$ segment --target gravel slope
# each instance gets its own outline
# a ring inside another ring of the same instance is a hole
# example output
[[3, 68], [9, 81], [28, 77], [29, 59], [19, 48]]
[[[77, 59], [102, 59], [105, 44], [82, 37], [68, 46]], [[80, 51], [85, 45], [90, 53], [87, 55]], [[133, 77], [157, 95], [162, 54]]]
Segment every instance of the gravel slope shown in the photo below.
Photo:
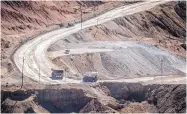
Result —
[[[89, 71], [92, 72], [99, 72], [99, 79], [114, 79], [112, 80], [118, 79], [131, 78], [151, 76], [170, 75], [185, 75], [185, 67], [186, 63], [185, 58], [178, 56], [162, 50], [154, 46], [146, 44], [133, 41], [91, 41], [93, 42], [81, 43], [70, 43], [66, 44], [66, 48], [70, 50], [70, 54], [64, 54], [65, 50], [55, 51], [49, 51], [48, 53], [50, 58], [56, 58], [52, 61], [63, 69], [67, 67], [70, 69], [69, 76], [72, 78], [82, 78], [82, 76], [78, 77], [72, 77], [73, 74], [82, 74]], [[53, 46], [54, 47], [50, 49], [57, 49], [57, 47]], [[61, 49], [65, 49], [62, 46]], [[160, 70], [162, 66], [162, 71]]]

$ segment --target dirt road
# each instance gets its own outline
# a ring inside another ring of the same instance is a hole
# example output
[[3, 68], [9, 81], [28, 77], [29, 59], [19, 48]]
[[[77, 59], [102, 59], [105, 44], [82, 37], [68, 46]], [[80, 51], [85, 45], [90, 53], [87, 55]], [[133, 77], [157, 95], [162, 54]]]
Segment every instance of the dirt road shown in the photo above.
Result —
[[[51, 70], [52, 68], [56, 69], [60, 69], [55, 65], [51, 62], [46, 54], [48, 47], [52, 44], [60, 39], [62, 39], [67, 36], [71, 34], [75, 33], [81, 29], [81, 24], [79, 23], [69, 28], [64, 28], [47, 33], [37, 37], [34, 39], [29, 41], [23, 45], [15, 52], [14, 57], [14, 61], [16, 65], [21, 72], [22, 69], [23, 59], [25, 60], [24, 69], [24, 75], [29, 77], [34, 80], [39, 80], [39, 70], [41, 75], [40, 81], [47, 84], [56, 83], [62, 83], [65, 81], [58, 81], [53, 80], [50, 78], [51, 74]], [[105, 13], [97, 17], [95, 17], [82, 23], [82, 29], [99, 24], [104, 23], [118, 17], [122, 17], [123, 16], [132, 14], [147, 10], [156, 6], [157, 5], [167, 2], [165, 1], [145, 1], [147, 2], [142, 2], [128, 5], [126, 6], [120, 7]], [[79, 82], [81, 81], [68, 79], [66, 77], [66, 82], [75, 83]], [[98, 22], [97, 24], [97, 20], [99, 20]]]

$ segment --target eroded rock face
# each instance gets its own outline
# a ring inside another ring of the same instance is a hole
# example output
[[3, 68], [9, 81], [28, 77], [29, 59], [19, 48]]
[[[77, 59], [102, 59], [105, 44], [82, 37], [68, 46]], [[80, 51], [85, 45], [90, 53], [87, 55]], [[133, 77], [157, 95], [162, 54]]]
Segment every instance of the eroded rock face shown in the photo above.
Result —
[[[92, 101], [95, 102], [100, 103], [98, 107], [107, 107], [107, 111], [108, 109], [112, 110], [112, 108], [118, 108], [119, 105], [116, 100], [112, 97], [108, 96], [108, 92], [107, 88], [103, 87], [100, 88], [99, 86], [91, 87], [86, 84], [82, 85], [83, 84], [77, 84], [79, 85], [74, 85], [70, 86], [64, 85], [63, 86], [59, 85], [51, 86], [47, 86], [42, 89], [31, 89], [24, 91], [18, 92], [20, 93], [15, 94], [15, 92], [10, 92], [2, 91], [3, 93], [2, 100], [4, 101], [2, 105], [4, 108], [3, 112], [16, 112], [21, 113], [19, 112], [24, 112], [24, 110], [19, 110], [19, 107], [22, 107], [24, 109], [31, 109], [35, 110], [33, 112], [40, 109], [38, 109], [34, 107], [34, 103], [41, 107], [44, 107], [39, 111], [47, 110], [47, 111], [52, 113], [59, 112], [63, 113], [78, 112], [86, 105], [89, 103], [93, 103], [91, 102], [94, 98], [97, 101]], [[29, 96], [36, 96], [33, 99], [28, 102]], [[14, 103], [16, 103], [15, 106], [14, 105], [13, 107]], [[26, 108], [25, 106], [26, 103]]]
[[158, 112], [163, 113], [182, 113], [186, 112], [186, 85], [163, 85], [158, 88], [153, 90], [152, 93], [149, 98], [148, 101], [153, 103], [157, 108]]
[[82, 89], [51, 89], [46, 89], [48, 90], [44, 90], [38, 91], [38, 102], [39, 100], [41, 105], [42, 105], [46, 103], [49, 103], [60, 109], [64, 112], [78, 112], [81, 108], [85, 106], [87, 102], [91, 101], [94, 97], [94, 96], [90, 94], [86, 94]]
[[175, 37], [179, 39], [185, 39], [186, 35], [185, 30], [186, 32], [185, 23], [186, 16], [185, 14], [186, 10], [185, 5], [186, 7], [186, 2], [184, 1], [182, 2], [171, 2], [164, 4], [163, 4], [148, 11], [140, 13], [133, 15], [127, 16], [122, 18], [118, 18], [113, 21], [119, 25], [120, 25], [126, 29], [130, 29], [130, 33], [123, 33], [127, 36], [133, 36], [133, 34], [139, 36], [137, 35], [148, 37], [152, 37], [157, 38], [162, 37], [166, 37], [170, 38]]
[[1, 111], [4, 113], [35, 113], [34, 108], [35, 105], [36, 107], [36, 103], [32, 100], [30, 100], [28, 99], [24, 101], [20, 101], [12, 100], [8, 98], [7, 98], [3, 104], [1, 105], [3, 110]]
[[120, 112], [125, 113], [145, 113], [146, 112], [157, 113], [157, 111], [154, 105], [149, 105], [151, 104], [147, 103], [147, 101], [145, 101], [140, 103], [138, 102], [131, 102], [127, 104], [124, 108], [122, 108]]
[[[126, 103], [130, 101], [133, 102], [131, 101], [140, 103], [130, 104], [132, 105], [127, 105], [127, 108], [122, 109], [122, 112], [127, 112], [131, 111], [133, 112], [135, 111], [137, 114], [137, 111], [146, 111], [141, 109], [143, 109], [143, 104], [145, 105], [146, 103], [141, 103], [144, 101], [149, 101], [150, 104], [153, 104], [151, 105], [146, 105], [150, 108], [149, 111], [152, 111], [162, 113], [185, 113], [186, 111], [186, 85], [183, 84], [179, 85], [143, 85], [136, 83], [111, 83], [113, 82], [108, 83], [104, 82], [106, 83], [102, 83], [101, 85], [105, 86], [109, 89], [110, 93], [111, 96], [121, 101], [124, 100], [124, 103]], [[132, 107], [136, 107], [141, 110], [132, 110], [131, 109]], [[153, 105], [156, 106], [156, 109], [152, 106]]]
[[175, 6], [175, 10], [178, 15], [185, 21], [186, 21], [186, 13], [183, 12], [186, 12], [186, 1], [179, 1], [177, 5]]
[[63, 85], [65, 86], [54, 85], [56, 86], [49, 86], [45, 88], [41, 89], [30, 89], [25, 91], [21, 91], [16, 94], [13, 92], [0, 91], [2, 92], [2, 103], [1, 101], [2, 112], [11, 113], [20, 113], [27, 112], [42, 113], [46, 112], [55, 113], [59, 112], [60, 113], [76, 112], [85, 113], [95, 113], [122, 112], [135, 113], [142, 112], [142, 113], [146, 112], [155, 113], [153, 112], [164, 113], [185, 113], [186, 103], [185, 99], [186, 97], [186, 85], [143, 85], [136, 83], [132, 83], [102, 82], [104, 83], [92, 84], [77, 84], [69, 86]]
[[116, 83], [110, 82], [112, 83], [108, 82], [110, 83], [104, 82], [106, 83], [102, 83], [101, 85], [106, 86], [110, 91], [110, 95], [115, 98], [119, 100], [122, 99], [128, 100], [132, 100], [133, 99], [137, 101], [141, 101], [145, 99], [144, 86], [140, 84], [136, 83]]
[[[34, 104], [36, 104], [47, 109], [49, 113], [50, 112], [80, 112], [78, 111], [82, 108], [89, 102], [94, 98], [96, 97], [93, 93], [89, 92], [89, 90], [82, 88], [83, 89], [71, 87], [71, 89], [64, 88], [60, 86], [56, 86], [54, 87], [47, 87], [44, 89], [33, 89], [25, 91], [26, 95], [22, 97], [23, 92], [17, 94], [16, 96], [12, 96], [14, 92], [13, 92], [9, 94], [5, 92], [3, 92], [7, 94], [3, 94], [10, 96], [7, 98], [3, 97], [2, 99], [6, 99], [5, 100], [2, 106], [5, 107], [5, 112], [16, 112], [20, 113], [21, 112], [25, 112], [22, 110], [18, 110], [20, 106], [21, 107], [24, 109], [28, 109], [33, 108], [33, 110], [35, 109]], [[26, 97], [25, 96], [35, 96], [33, 99], [28, 101], [29, 97], [28, 98]], [[17, 97], [17, 96], [21, 98], [19, 100]], [[15, 106], [14, 104], [15, 102]], [[25, 105], [26, 103], [26, 107]]]
[[81, 109], [80, 112], [81, 113], [98, 113], [98, 112], [102, 113], [106, 113], [109, 112], [107, 113], [111, 112], [109, 113], [113, 112], [111, 113], [117, 112], [117, 111], [111, 108], [106, 106], [101, 103], [96, 99], [94, 99], [92, 100], [84, 106], [85, 107]]

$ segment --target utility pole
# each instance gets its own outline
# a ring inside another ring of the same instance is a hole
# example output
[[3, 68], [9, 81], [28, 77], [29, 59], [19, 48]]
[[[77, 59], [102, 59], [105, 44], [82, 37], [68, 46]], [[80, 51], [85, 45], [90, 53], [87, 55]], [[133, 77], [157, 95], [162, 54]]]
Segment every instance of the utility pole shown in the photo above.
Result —
[[23, 80], [24, 72], [23, 74], [24, 68], [24, 62], [25, 58], [23, 57], [22, 70], [22, 84], [20, 89], [22, 89], [23, 85]]
[[[99, 16], [97, 19], [97, 27], [98, 25]], [[98, 6], [97, 5], [97, 9], [96, 12], [98, 10]]]
[[161, 57], [161, 77], [162, 79], [163, 71], [163, 59]]
[[98, 6], [95, 6], [94, 9], [94, 16], [97, 17], [96, 26], [98, 25], [98, 21], [97, 12], [96, 11], [98, 10]]
[[[94, 35], [94, 39], [96, 36], [98, 28], [98, 24], [99, 18], [97, 16], [97, 26], [95, 27], [97, 27], [96, 31]], [[97, 9], [98, 11], [98, 6]]]
[[40, 63], [39, 65], [39, 85], [40, 83]]
[[66, 83], [66, 75], [68, 71], [68, 68], [65, 68], [64, 71], [64, 80]]
[[98, 27], [98, 22], [99, 18], [97, 18], [97, 25]]
[[82, 9], [81, 5], [83, 4], [80, 4], [80, 8], [81, 16], [81, 31], [82, 29]]
[[66, 83], [66, 67], [64, 70], [64, 80]]
[[161, 70], [160, 68], [161, 72], [161, 85], [162, 83], [163, 71], [163, 58], [160, 57], [160, 66]]

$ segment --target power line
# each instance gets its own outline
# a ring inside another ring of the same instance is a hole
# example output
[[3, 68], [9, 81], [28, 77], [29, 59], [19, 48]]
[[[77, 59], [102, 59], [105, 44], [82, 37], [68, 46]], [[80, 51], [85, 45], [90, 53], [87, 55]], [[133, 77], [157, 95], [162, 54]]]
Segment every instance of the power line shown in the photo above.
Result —
[[22, 89], [23, 85], [23, 80], [24, 72], [23, 74], [24, 68], [24, 62], [25, 58], [23, 56], [23, 60], [22, 69], [22, 84], [20, 89]]
[[[96, 31], [94, 35], [94, 39], [96, 36], [98, 28], [98, 24], [99, 18], [97, 16], [97, 26], [96, 24], [97, 28]], [[98, 6], [97, 9], [98, 11]]]
[[39, 65], [39, 85], [40, 83], [40, 63]]
[[80, 3], [80, 7], [81, 15], [81, 31], [82, 29], [82, 8]]
[[163, 71], [163, 59], [161, 57], [161, 77], [162, 79]]
[[64, 70], [64, 80], [66, 83], [66, 67]]
[[[98, 23], [99, 17], [97, 17], [97, 25], [98, 27]], [[96, 12], [98, 10], [98, 5], [97, 7], [96, 5], [97, 9]], [[96, 14], [97, 14], [98, 13], [96, 13]]]
[[98, 22], [99, 18], [97, 18], [97, 25], [98, 27]]
[[68, 73], [68, 68], [65, 68], [64, 71], [64, 80], [66, 83], [67, 71]]
[[161, 75], [160, 73], [161, 77], [161, 82], [162, 84], [163, 72], [163, 59], [164, 58], [160, 57], [160, 71]]

